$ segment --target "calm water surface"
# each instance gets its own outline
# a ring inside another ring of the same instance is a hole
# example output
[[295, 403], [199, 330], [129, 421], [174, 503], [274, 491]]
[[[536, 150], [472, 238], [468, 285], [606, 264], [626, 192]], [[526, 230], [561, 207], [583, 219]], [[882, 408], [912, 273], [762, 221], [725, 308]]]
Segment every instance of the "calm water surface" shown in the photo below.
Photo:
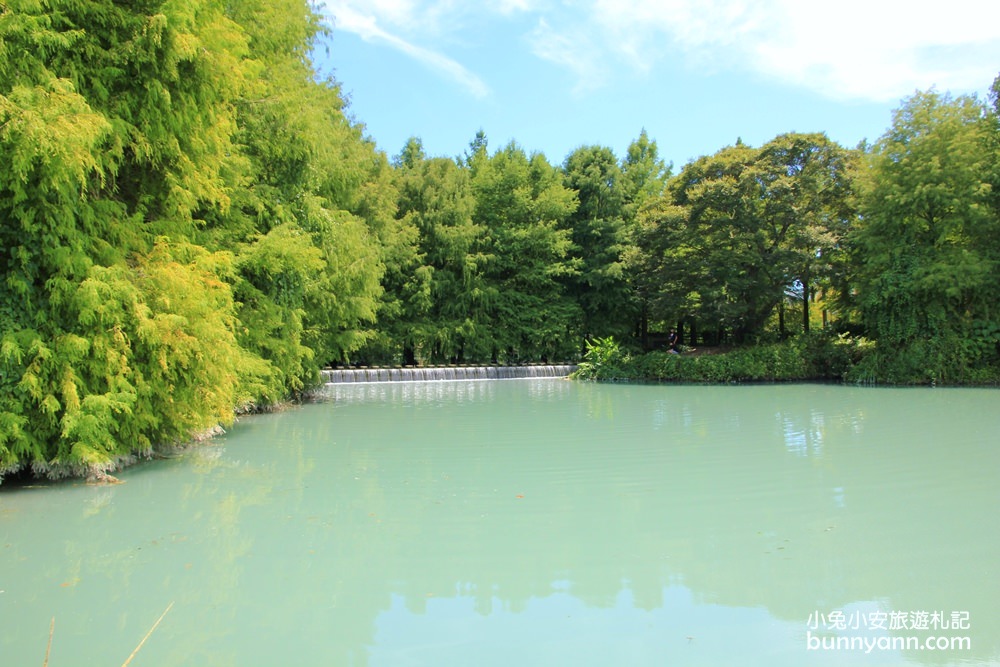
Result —
[[[225, 436], [180, 457], [128, 469], [119, 486], [95, 487], [72, 483], [28, 487], [0, 486], [0, 665], [42, 665], [52, 617], [55, 623], [49, 667], [121, 665], [170, 603], [174, 604], [132, 662], [133, 667], [173, 665], [789, 665], [1000, 665], [1000, 393], [991, 390], [871, 389], [821, 385], [722, 387], [596, 385], [556, 380], [331, 386], [328, 401], [242, 421]], [[951, 650], [891, 646], [891, 639], [968, 638], [970, 647]], [[831, 648], [837, 639], [871, 642], [872, 651]]]

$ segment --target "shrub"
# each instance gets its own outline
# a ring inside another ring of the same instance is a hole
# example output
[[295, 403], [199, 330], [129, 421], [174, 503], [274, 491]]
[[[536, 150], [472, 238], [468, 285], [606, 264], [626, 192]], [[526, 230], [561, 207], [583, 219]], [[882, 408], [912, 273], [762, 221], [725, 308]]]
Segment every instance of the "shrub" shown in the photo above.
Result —
[[873, 345], [865, 339], [816, 331], [785, 342], [747, 347], [716, 354], [680, 355], [659, 351], [633, 356], [623, 354], [613, 340], [603, 338], [589, 344], [585, 359], [575, 377], [582, 379], [727, 383], [735, 382], [824, 380], [842, 380], [849, 377], [856, 365], [872, 351]]
[[584, 355], [584, 359], [572, 375], [574, 379], [599, 380], [631, 379], [630, 371], [626, 370], [631, 359], [629, 355], [623, 353], [619, 345], [612, 336], [585, 341], [586, 350]]

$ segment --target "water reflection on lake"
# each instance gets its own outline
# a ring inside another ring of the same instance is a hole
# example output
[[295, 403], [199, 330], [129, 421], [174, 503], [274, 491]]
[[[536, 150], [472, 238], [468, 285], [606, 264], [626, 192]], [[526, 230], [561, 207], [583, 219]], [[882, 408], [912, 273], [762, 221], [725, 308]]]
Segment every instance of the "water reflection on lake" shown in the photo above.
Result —
[[[50, 666], [121, 664], [169, 603], [175, 603], [132, 664], [204, 665], [612, 665], [1000, 665], [1000, 517], [999, 393], [990, 390], [870, 389], [820, 385], [729, 387], [595, 385], [555, 379], [332, 386], [327, 401], [241, 422], [230, 434], [181, 457], [132, 468], [114, 488], [64, 484], [40, 488], [0, 487], [0, 653], [4, 664], [42, 664], [51, 617], [56, 616]], [[908, 636], [970, 637], [971, 649], [811, 650], [810, 642], [855, 637], [873, 641]], [[910, 629], [931, 614], [966, 614], [963, 629]], [[905, 628], [881, 630], [868, 624], [894, 612]]]

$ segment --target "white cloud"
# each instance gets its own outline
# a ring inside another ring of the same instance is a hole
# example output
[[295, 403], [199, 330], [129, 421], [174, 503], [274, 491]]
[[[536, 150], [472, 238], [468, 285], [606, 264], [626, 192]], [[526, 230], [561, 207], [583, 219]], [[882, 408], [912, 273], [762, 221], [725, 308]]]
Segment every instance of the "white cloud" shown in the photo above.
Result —
[[509, 15], [515, 13], [525, 13], [538, 10], [540, 3], [535, 0], [496, 0], [495, 5], [496, 10], [505, 15]]
[[679, 50], [698, 68], [744, 69], [775, 80], [812, 89], [833, 98], [886, 101], [935, 85], [942, 90], [968, 91], [987, 88], [1000, 66], [1000, 4], [973, 0], [951, 0], [947, 3], [916, 0], [905, 4], [888, 0], [840, 0], [837, 4], [799, 0], [594, 0], [591, 6], [594, 25], [607, 29], [607, 48], [638, 68], [649, 68], [670, 51]]
[[490, 90], [484, 81], [457, 61], [438, 51], [424, 47], [382, 28], [379, 24], [380, 18], [394, 25], [414, 26], [419, 7], [411, 0], [376, 0], [364, 4], [367, 11], [361, 11], [348, 1], [330, 1], [326, 3], [327, 12], [333, 19], [334, 29], [354, 33], [366, 41], [383, 44], [403, 53], [465, 88], [469, 93], [478, 98], [489, 96]]
[[520, 25], [531, 50], [536, 56], [567, 70], [574, 77], [576, 93], [591, 91], [608, 83], [616, 66], [654, 74], [659, 64], [679, 57], [694, 71], [713, 73], [721, 71], [742, 72], [815, 91], [836, 100], [887, 101], [933, 86], [958, 93], [987, 88], [1000, 69], [1000, 2], [984, 0], [839, 0], [835, 3], [815, 0], [497, 0], [491, 3], [472, 3], [461, 0], [326, 0], [338, 28], [401, 51], [466, 88], [473, 96], [484, 97], [490, 90], [479, 77], [441, 50], [448, 44], [474, 45], [477, 35], [495, 25], [500, 30]]
[[576, 78], [574, 92], [579, 93], [587, 92], [601, 87], [605, 83], [608, 73], [607, 67], [600, 59], [600, 51], [583, 32], [561, 33], [553, 30], [545, 18], [541, 18], [529, 37], [532, 51], [538, 57], [570, 70]]

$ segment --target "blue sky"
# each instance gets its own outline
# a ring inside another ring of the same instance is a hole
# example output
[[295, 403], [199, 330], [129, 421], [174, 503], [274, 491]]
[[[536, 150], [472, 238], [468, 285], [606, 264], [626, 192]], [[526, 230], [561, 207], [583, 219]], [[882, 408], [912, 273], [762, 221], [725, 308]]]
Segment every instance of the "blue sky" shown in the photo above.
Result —
[[410, 135], [420, 137], [428, 155], [460, 156], [480, 128], [486, 132], [491, 152], [514, 139], [529, 152], [540, 151], [555, 165], [579, 145], [608, 145], [620, 156], [643, 128], [658, 144], [661, 156], [678, 168], [695, 157], [713, 153], [739, 139], [757, 146], [782, 133], [822, 131], [845, 146], [876, 140], [891, 124], [892, 112], [908, 94], [933, 87], [942, 92], [984, 95], [1000, 69], [1000, 3], [995, 0], [839, 0], [835, 3], [812, 0], [495, 0], [483, 3], [454, 0], [326, 0], [321, 5], [333, 32], [315, 58], [322, 71], [333, 74], [350, 100], [349, 112], [367, 127], [367, 134], [390, 156], [398, 154]]

